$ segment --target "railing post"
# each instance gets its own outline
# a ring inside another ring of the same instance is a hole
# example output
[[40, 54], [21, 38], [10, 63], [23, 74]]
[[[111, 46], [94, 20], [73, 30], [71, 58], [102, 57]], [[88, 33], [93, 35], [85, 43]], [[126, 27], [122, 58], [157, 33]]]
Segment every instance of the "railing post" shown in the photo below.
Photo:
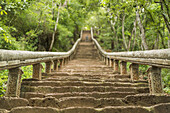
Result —
[[50, 60], [49, 62], [45, 62], [46, 65], [45, 70], [46, 73], [51, 73], [51, 69], [52, 63]]
[[63, 66], [63, 59], [60, 59], [60, 70]]
[[113, 67], [113, 59], [110, 58], [109, 64], [110, 62], [109, 66], [110, 64], [110, 67]]
[[114, 70], [115, 72], [119, 72], [119, 60], [115, 60], [114, 63]]
[[36, 79], [41, 80], [42, 78], [42, 73], [41, 75], [42, 71], [41, 73], [42, 67], [42, 66], [39, 62], [38, 64], [34, 64], [33, 67], [33, 78]]
[[102, 57], [102, 61], [105, 61], [105, 57], [103, 55]]
[[135, 64], [133, 62], [130, 66], [130, 73], [132, 82], [134, 82], [134, 80], [139, 80], [139, 64]]
[[56, 60], [54, 60], [54, 71], [58, 71], [58, 59]]
[[114, 68], [114, 61], [115, 60], [111, 59], [111, 67]]
[[10, 97], [18, 97], [20, 94], [21, 80], [21, 75], [23, 74], [22, 70], [18, 67], [17, 68], [9, 69], [8, 80], [7, 84], [7, 88], [5, 96]]
[[106, 57], [106, 65], [109, 65], [109, 58]]
[[62, 61], [63, 65], [64, 67], [66, 63], [66, 60], [67, 59], [63, 58], [63, 63]]
[[152, 66], [149, 71], [150, 86], [150, 93], [152, 94], [156, 94], [163, 93], [162, 76], [161, 78], [161, 68], [153, 66]]
[[121, 61], [120, 64], [121, 65], [120, 68], [121, 69], [120, 72], [122, 75], [125, 74], [127, 74], [127, 62]]

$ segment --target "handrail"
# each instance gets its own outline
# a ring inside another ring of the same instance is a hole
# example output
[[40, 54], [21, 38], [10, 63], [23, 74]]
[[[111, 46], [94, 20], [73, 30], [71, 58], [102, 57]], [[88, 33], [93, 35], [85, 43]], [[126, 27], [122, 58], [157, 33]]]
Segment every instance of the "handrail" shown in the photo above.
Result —
[[[23, 73], [22, 69], [20, 67], [22, 66], [33, 65], [33, 71], [32, 78], [37, 80], [41, 80], [42, 78], [42, 70], [43, 66], [40, 64], [43, 62], [45, 62], [45, 73], [51, 73], [52, 70], [55, 71], [56, 71], [63, 66], [68, 63], [68, 61], [72, 59], [76, 53], [76, 52], [78, 45], [82, 38], [82, 35], [83, 31], [81, 31], [81, 35], [80, 37], [73, 46], [72, 49], [67, 52], [38, 52], [24, 51], [10, 50], [6, 50], [0, 49], [0, 70], [9, 69], [7, 87], [6, 92], [6, 96], [13, 96], [15, 97], [20, 95], [21, 81], [21, 76]], [[53, 69], [52, 69], [52, 65], [53, 65]], [[60, 67], [59, 66], [60, 64]]]
[[13, 68], [16, 67], [20, 66], [24, 66], [37, 63], [40, 62], [51, 60], [57, 59], [66, 58], [70, 56], [75, 52], [78, 45], [81, 40], [82, 36], [82, 32], [81, 30], [81, 35], [80, 37], [75, 43], [71, 49], [67, 52], [40, 52], [26, 51], [10, 50], [8, 50], [0, 49], [0, 70]]
[[107, 58], [119, 60], [132, 62], [140, 64], [144, 64], [148, 65], [161, 67], [170, 68], [170, 49], [153, 50], [142, 51], [126, 52], [113, 52], [111, 53], [104, 51], [96, 39], [94, 39], [93, 34], [93, 30], [91, 27], [91, 33], [92, 39], [96, 46], [99, 51], [99, 52], [103, 57], [107, 57]]
[[[130, 73], [129, 71], [130, 77], [132, 82], [140, 80], [139, 79], [139, 64], [142, 65], [147, 65], [151, 66], [147, 71], [148, 78], [149, 88], [151, 94], [156, 94], [163, 93], [163, 87], [161, 75], [161, 68], [170, 68], [170, 49], [153, 50], [129, 52], [115, 52], [109, 53], [103, 50], [97, 41], [93, 36], [93, 30], [91, 27], [91, 34], [92, 40], [94, 43], [96, 47], [99, 54], [99, 56], [105, 63], [113, 68], [115, 72], [120, 72], [121, 75], [128, 74], [127, 69], [127, 62], [129, 62], [131, 63], [129, 67]], [[120, 64], [119, 63], [120, 60]], [[120, 67], [118, 66], [120, 65]]]

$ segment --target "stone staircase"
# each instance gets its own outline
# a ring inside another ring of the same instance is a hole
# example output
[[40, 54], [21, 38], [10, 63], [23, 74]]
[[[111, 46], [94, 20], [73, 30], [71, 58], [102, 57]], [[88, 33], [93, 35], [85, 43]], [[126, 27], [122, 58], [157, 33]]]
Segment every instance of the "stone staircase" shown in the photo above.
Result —
[[149, 94], [149, 90], [147, 81], [143, 80], [137, 81], [132, 83], [129, 75], [120, 75], [120, 73], [113, 71], [112, 67], [106, 66], [104, 62], [100, 61], [98, 57], [97, 51], [92, 43], [93, 42], [81, 42], [78, 49], [76, 54], [74, 60], [72, 60], [66, 65], [57, 72], [53, 71], [49, 74], [43, 73], [43, 80], [40, 81], [35, 79], [27, 79], [23, 80], [21, 90], [21, 98], [17, 98], [11, 97], [10, 98], [6, 97], [1, 98], [0, 105], [0, 113], [170, 113], [170, 96], [166, 95], [153, 95]]

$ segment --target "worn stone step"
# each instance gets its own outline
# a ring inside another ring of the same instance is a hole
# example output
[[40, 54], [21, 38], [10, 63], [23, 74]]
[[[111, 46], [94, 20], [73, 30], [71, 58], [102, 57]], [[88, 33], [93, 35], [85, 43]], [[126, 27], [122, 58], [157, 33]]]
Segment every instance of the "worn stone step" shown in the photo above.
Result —
[[22, 85], [33, 86], [107, 86], [122, 87], [147, 87], [148, 85], [149, 84], [143, 83], [131, 83], [115, 82], [92, 82], [76, 81], [24, 81], [23, 80]]
[[[59, 71], [56, 72], [56, 71], [49, 74], [44, 73], [41, 75], [46, 76], [71, 76], [86, 77], [94, 77], [98, 76], [99, 77], [103, 77], [104, 75], [104, 77], [119, 76], [131, 76], [127, 74], [125, 75], [121, 75], [117, 73], [119, 72], [110, 71], [112, 72], [106, 72], [108, 71], [100, 73], [96, 71], [96, 73], [90, 73], [92, 74], [84, 73], [84, 74], [80, 72], [85, 72], [80, 70], [79, 72], [71, 73], [70, 73], [71, 70], [68, 71], [70, 72], [66, 72], [65, 72], [61, 70]], [[90, 71], [93, 72], [94, 72], [94, 70]]]
[[108, 79], [113, 78], [130, 78], [130, 75], [126, 74], [128, 75], [121, 75], [117, 73], [119, 72], [106, 72], [108, 71], [104, 72], [98, 72], [90, 71], [92, 72], [82, 71], [74, 72], [70, 70], [67, 72], [60, 70], [62, 71], [54, 72], [53, 72], [49, 74], [43, 73], [42, 76], [47, 77], [66, 77], [64, 76], [72, 77], [76, 77], [91, 78], [89, 79], [94, 78], [99, 78], [103, 79], [101, 78], [107, 78], [105, 79], [110, 78]]
[[109, 72], [113, 72], [115, 71], [111, 68], [85, 68], [87, 67], [81, 68], [69, 68], [65, 67], [60, 70], [61, 71], [100, 71], [107, 72], [105, 71]]
[[87, 79], [85, 80], [90, 79], [88, 80], [93, 79], [101, 79], [101, 81], [109, 79], [109, 80], [122, 79], [130, 79], [130, 76], [128, 75], [115, 75], [117, 74], [113, 75], [109, 74], [109, 75], [104, 74], [102, 75], [95, 75], [97, 74], [90, 75], [86, 74], [88, 75], [79, 74], [67, 75], [68, 74], [63, 75], [57, 74], [58, 75], [53, 74], [55, 75], [43, 75], [43, 78], [48, 78], [46, 77], [50, 78], [48, 77], [53, 78], [58, 78], [59, 76], [59, 78], [63, 77], [66, 78], [64, 77], [73, 78], [80, 78], [80, 80]]
[[106, 98], [96, 99], [92, 97], [66, 97], [58, 99], [57, 99], [54, 97], [47, 97], [45, 98], [33, 98], [29, 99], [29, 105], [31, 106], [48, 107], [52, 107], [61, 109], [71, 107], [85, 107], [102, 108], [108, 106], [127, 106], [127, 104], [126, 104], [121, 100], [123, 99], [117, 98]]
[[98, 59], [98, 57], [96, 56], [76, 56], [73, 58], [80, 59], [78, 58], [84, 59], [82, 58], [87, 59]]
[[[57, 76], [58, 77], [53, 76], [55, 77], [51, 77], [43, 79], [43, 81], [78, 81], [93, 82], [131, 82], [131, 80], [129, 79], [106, 79], [105, 77], [103, 78], [97, 78], [99, 77], [88, 79], [90, 78], [76, 77], [77, 76], [73, 77], [66, 76], [64, 77], [65, 76], [61, 77]], [[142, 81], [140, 82], [147, 83], [143, 81]], [[138, 83], [140, 83], [139, 81]], [[28, 80], [29, 82], [29, 79]]]
[[134, 95], [138, 93], [130, 92], [74, 92], [70, 93], [72, 92], [60, 93], [50, 93], [46, 94], [42, 93], [30, 92], [22, 92], [21, 95], [22, 98], [30, 99], [31, 98], [37, 97], [41, 98], [48, 97], [54, 97], [58, 99], [60, 98], [67, 97], [74, 97], [78, 96], [89, 97], [93, 97], [97, 99], [100, 98], [114, 98], [112, 97], [117, 98], [123, 98], [127, 96], [128, 95]]
[[92, 65], [87, 65], [77, 64], [77, 62], [74, 66], [74, 63], [70, 63], [67, 65], [63, 67], [65, 68], [69, 68], [73, 69], [80, 68], [90, 68], [88, 69], [95, 68], [93, 69], [97, 68], [106, 69], [104, 68], [108, 69], [106, 68], [111, 69], [112, 69], [114, 68], [104, 65], [94, 65], [90, 64]]
[[[87, 73], [88, 74], [89, 73], [89, 76], [90, 74], [115, 74], [115, 73], [118, 73], [113, 70], [113, 71], [103, 71], [103, 70], [90, 70], [88, 71], [88, 70], [84, 70], [83, 72], [82, 70], [68, 70], [67, 73], [74, 74], [74, 73], [85, 73], [85, 74]], [[59, 70], [58, 72], [66, 72], [66, 71], [64, 71], [64, 70], [62, 71], [62, 70]], [[73, 73], [73, 72], [75, 72]], [[72, 73], [71, 72], [72, 72]]]
[[60, 109], [49, 107], [29, 107], [31, 106], [24, 107], [20, 107], [12, 109], [9, 113], [169, 113], [170, 109], [170, 103], [165, 103], [167, 104], [160, 104], [153, 106], [149, 107], [145, 108], [147, 107], [135, 106], [110, 106], [103, 108], [97, 108], [81, 107], [74, 107], [62, 109]]
[[9, 110], [16, 107], [27, 106], [29, 103], [27, 99], [14, 97], [0, 97], [0, 109], [4, 109]]
[[145, 87], [120, 87], [104, 86], [65, 86], [59, 87], [43, 86], [22, 86], [21, 91], [24, 92], [31, 92], [46, 93], [44, 94], [51, 93], [58, 93], [73, 92], [109, 92], [113, 91], [126, 92], [143, 93], [148, 93], [149, 91], [149, 89]]
[[170, 95], [160, 94], [155, 95], [149, 94], [139, 94], [135, 95], [130, 95], [124, 98], [126, 99], [124, 99], [128, 105], [134, 105], [147, 106], [145, 107], [149, 106], [156, 105], [154, 104], [166, 103], [170, 102]]
[[79, 45], [78, 50], [88, 50], [86, 51], [90, 50], [95, 49], [93, 45], [89, 45], [88, 47], [86, 46], [80, 46]]

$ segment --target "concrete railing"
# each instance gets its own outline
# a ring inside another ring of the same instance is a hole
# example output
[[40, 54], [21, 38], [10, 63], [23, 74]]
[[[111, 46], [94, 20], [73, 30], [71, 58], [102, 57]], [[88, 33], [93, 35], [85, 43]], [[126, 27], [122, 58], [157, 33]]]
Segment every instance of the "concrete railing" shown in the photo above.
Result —
[[109, 65], [114, 68], [114, 71], [116, 71], [120, 72], [121, 75], [127, 74], [127, 62], [129, 62], [131, 63], [129, 67], [130, 69], [130, 74], [132, 82], [140, 80], [139, 79], [139, 65], [147, 65], [151, 66], [147, 71], [148, 75], [148, 79], [150, 91], [151, 94], [162, 93], [163, 93], [163, 88], [161, 74], [161, 68], [170, 68], [170, 49], [154, 50], [144, 51], [126, 52], [114, 52], [110, 53], [103, 50], [100, 45], [97, 41], [93, 36], [93, 29], [91, 29], [91, 32], [92, 40], [94, 43], [94, 44], [98, 51], [100, 58], [107, 64], [105, 65]]
[[9, 70], [8, 79], [7, 85], [6, 96], [14, 96], [12, 97], [19, 96], [20, 94], [21, 80], [21, 76], [23, 73], [23, 72], [20, 67], [22, 66], [33, 65], [33, 73], [32, 78], [35, 79], [41, 80], [42, 78], [41, 74], [42, 72], [42, 67], [41, 63], [45, 62], [46, 66], [45, 67], [45, 73], [51, 73], [51, 68], [53, 64], [53, 69], [54, 71], [58, 71], [59, 67], [58, 67], [60, 64], [60, 68], [66, 64], [72, 59], [76, 53], [77, 48], [79, 43], [81, 40], [82, 36], [82, 32], [81, 31], [81, 36], [76, 42], [72, 48], [72, 49], [67, 52], [38, 52], [24, 51], [10, 50], [6, 50], [0, 49], [0, 70], [8, 69]]

